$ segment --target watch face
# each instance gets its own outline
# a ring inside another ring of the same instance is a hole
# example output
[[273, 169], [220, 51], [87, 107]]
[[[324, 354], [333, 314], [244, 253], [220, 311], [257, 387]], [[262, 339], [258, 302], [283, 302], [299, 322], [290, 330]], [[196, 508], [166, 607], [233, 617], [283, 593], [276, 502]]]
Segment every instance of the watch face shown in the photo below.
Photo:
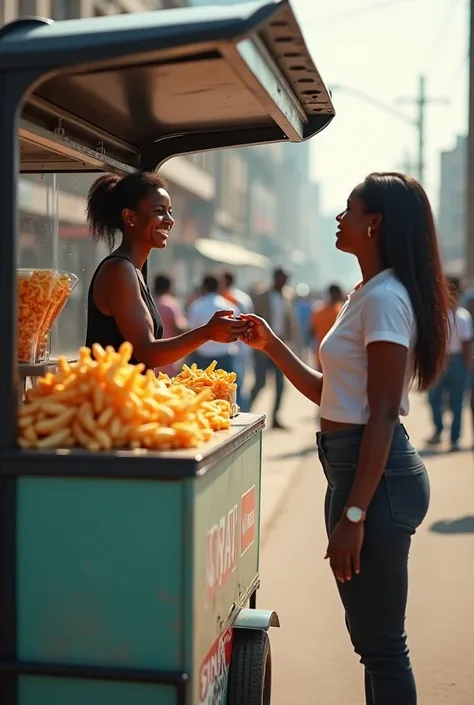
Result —
[[354, 523], [358, 523], [361, 521], [363, 513], [361, 509], [357, 507], [349, 507], [347, 510], [346, 515], [349, 521], [353, 522]]

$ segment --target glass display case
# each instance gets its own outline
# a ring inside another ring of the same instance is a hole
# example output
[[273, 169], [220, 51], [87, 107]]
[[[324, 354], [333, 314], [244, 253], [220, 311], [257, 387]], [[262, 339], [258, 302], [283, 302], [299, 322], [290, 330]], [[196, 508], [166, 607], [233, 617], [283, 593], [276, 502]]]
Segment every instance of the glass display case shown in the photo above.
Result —
[[47, 372], [55, 370], [57, 357], [64, 354], [71, 361], [85, 341], [88, 285], [97, 264], [106, 254], [106, 246], [93, 242], [89, 235], [86, 220], [86, 194], [95, 176], [90, 174], [74, 174], [47, 172], [36, 174], [21, 174], [18, 185], [18, 211], [19, 223], [17, 257], [17, 353], [21, 383], [19, 391], [20, 399], [28, 388], [35, 386], [37, 378]]
[[[107, 252], [103, 245], [94, 243], [88, 232], [85, 212], [86, 194], [95, 176], [88, 174], [45, 173], [41, 174], [24, 174], [20, 177], [18, 198], [19, 218], [18, 266], [21, 270], [23, 281], [28, 271], [45, 270], [52, 272], [48, 281], [50, 305], [45, 312], [45, 319], [40, 320], [41, 312], [36, 312], [34, 321], [44, 329], [52, 330], [45, 350], [44, 338], [35, 353], [28, 341], [19, 346], [18, 355], [19, 361], [23, 363], [43, 362], [49, 359], [56, 359], [60, 353], [70, 358], [85, 341], [88, 284], [99, 261]], [[19, 288], [19, 308], [23, 302]]]

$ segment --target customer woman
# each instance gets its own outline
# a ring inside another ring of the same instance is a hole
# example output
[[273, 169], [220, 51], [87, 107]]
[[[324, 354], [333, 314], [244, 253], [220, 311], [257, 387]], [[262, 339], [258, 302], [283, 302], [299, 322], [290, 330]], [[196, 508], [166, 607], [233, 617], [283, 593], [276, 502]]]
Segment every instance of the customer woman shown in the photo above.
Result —
[[[142, 362], [149, 368], [160, 368], [183, 358], [209, 340], [225, 343], [236, 341], [250, 325], [232, 318], [232, 309], [217, 312], [207, 324], [167, 339], [162, 339], [163, 325], [152, 296], [142, 275], [142, 269], [147, 258], [153, 248], [164, 249], [174, 223], [170, 196], [163, 181], [152, 173], [137, 173], [123, 177], [107, 174], [97, 179], [89, 191], [87, 203], [87, 216], [90, 230], [95, 240], [107, 244], [112, 252], [97, 267], [89, 288], [88, 303], [86, 345], [90, 347], [95, 342], [117, 348], [125, 341], [132, 343], [134, 352], [133, 363]], [[115, 250], [116, 233], [121, 233], [121, 242]]]
[[357, 256], [363, 279], [349, 296], [335, 323], [321, 344], [322, 374], [306, 366], [277, 338], [265, 321], [254, 316], [244, 316], [255, 324], [245, 335], [250, 346], [266, 352], [298, 390], [320, 407], [321, 431], [318, 435], [319, 456], [328, 482], [324, 511], [329, 540], [327, 554], [345, 611], [347, 627], [354, 647], [365, 668], [366, 705], [415, 705], [417, 698], [405, 633], [408, 574], [407, 566], [411, 537], [424, 518], [429, 505], [429, 482], [422, 460], [409, 442], [407, 434], [398, 417], [409, 414], [409, 383], [414, 379], [421, 391], [431, 386], [443, 368], [446, 354], [448, 294], [442, 273], [431, 207], [424, 190], [414, 179], [397, 173], [374, 173], [352, 191], [345, 210], [337, 218], [336, 248]]

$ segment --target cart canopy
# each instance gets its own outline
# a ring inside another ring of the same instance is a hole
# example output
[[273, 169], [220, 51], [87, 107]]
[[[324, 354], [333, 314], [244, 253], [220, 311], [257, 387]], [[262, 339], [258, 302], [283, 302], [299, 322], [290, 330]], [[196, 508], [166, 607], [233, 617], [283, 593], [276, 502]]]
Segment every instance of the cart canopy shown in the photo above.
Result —
[[36, 19], [20, 19], [0, 29], [0, 74], [21, 81], [26, 90], [19, 127], [22, 170], [35, 172], [155, 169], [163, 161], [178, 154], [277, 141], [300, 141], [314, 136], [335, 117], [330, 95], [311, 57], [289, 3], [285, 0], [227, 6], [187, 8], [58, 22]]

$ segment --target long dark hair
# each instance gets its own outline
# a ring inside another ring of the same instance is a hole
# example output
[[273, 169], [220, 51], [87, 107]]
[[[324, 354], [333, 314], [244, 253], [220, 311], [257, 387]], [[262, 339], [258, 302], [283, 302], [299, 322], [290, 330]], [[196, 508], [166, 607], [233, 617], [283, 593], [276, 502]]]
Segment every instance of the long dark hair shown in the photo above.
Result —
[[423, 187], [414, 179], [401, 173], [372, 173], [364, 180], [359, 194], [365, 205], [366, 213], [381, 214], [382, 221], [379, 239], [383, 268], [392, 268], [409, 293], [417, 324], [417, 338], [415, 350], [414, 375], [419, 390], [426, 390], [435, 382], [445, 365], [449, 332], [448, 313], [450, 305], [450, 295], [442, 269], [434, 220], [429, 200]]
[[150, 195], [160, 188], [166, 188], [165, 182], [154, 173], [150, 172], [133, 173], [124, 177], [111, 174], [106, 174], [100, 177], [94, 182], [89, 190], [87, 198], [87, 221], [95, 242], [105, 242], [111, 251], [115, 245], [115, 235], [117, 231], [123, 231], [122, 211], [125, 209], [136, 210], [141, 200]]

